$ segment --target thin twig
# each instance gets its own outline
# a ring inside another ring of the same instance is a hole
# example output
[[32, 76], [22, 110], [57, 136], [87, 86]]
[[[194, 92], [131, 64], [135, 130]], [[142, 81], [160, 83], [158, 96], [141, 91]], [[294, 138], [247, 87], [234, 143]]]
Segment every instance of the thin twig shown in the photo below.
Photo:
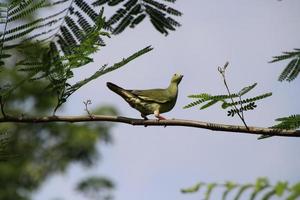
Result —
[[92, 115], [88, 108], [89, 107], [87, 106], [92, 104], [91, 100], [88, 99], [87, 101], [83, 101], [83, 102], [85, 106], [85, 110], [90, 117], [93, 118], [93, 113]]
[[248, 129], [248, 127], [245, 121], [243, 114], [243, 110], [241, 109], [238, 109], [234, 103], [234, 100], [233, 99], [227, 83], [226, 81], [225, 72], [226, 69], [229, 64], [229, 62], [226, 62], [224, 66], [222, 67], [224, 68], [218, 67], [218, 70], [221, 74], [222, 75], [224, 84], [227, 90], [229, 96], [232, 102], [232, 106], [233, 106], [235, 110], [239, 111], [240, 110], [241, 110], [242, 114], [242, 115], [238, 112], [237, 113], [239, 117], [247, 129]]
[[243, 105], [240, 93], [239, 95], [240, 106], [241, 114], [242, 118], [244, 119]]
[[147, 120], [141, 119], [131, 118], [119, 116], [93, 115], [93, 119], [89, 116], [53, 116], [31, 117], [26, 117], [22, 116], [18, 117], [10, 116], [0, 118], [0, 123], [26, 123], [30, 124], [39, 123], [67, 122], [71, 123], [82, 122], [93, 122], [97, 121], [102, 122], [112, 122], [128, 124], [135, 126], [171, 126], [190, 127], [207, 129], [215, 131], [224, 131], [230, 133], [242, 133], [264, 135], [278, 136], [295, 137], [300, 137], [300, 130], [291, 130], [270, 128], [256, 127], [249, 127], [233, 125], [221, 124], [200, 121], [181, 119], [159, 120], [155, 119], [151, 119]]

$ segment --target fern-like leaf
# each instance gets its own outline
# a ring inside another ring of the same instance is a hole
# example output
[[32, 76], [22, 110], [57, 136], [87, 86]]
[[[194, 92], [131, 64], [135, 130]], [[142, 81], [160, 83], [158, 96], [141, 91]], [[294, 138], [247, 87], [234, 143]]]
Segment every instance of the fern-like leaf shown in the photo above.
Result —
[[300, 198], [300, 182], [297, 183], [291, 187], [290, 192], [291, 190], [291, 194], [285, 199], [288, 200], [297, 200], [298, 198], [299, 196]]
[[258, 106], [253, 102], [247, 104], [246, 105], [241, 107], [242, 108], [236, 109], [231, 109], [227, 111], [227, 116], [235, 117], [234, 116], [236, 115], [234, 114], [240, 113], [246, 111], [253, 110]]
[[35, 11], [42, 7], [45, 3], [46, 1], [44, 0], [42, 0], [37, 2], [31, 1], [33, 2], [32, 4], [30, 0], [29, 6], [30, 4], [29, 8], [24, 10], [24, 8], [23, 8], [21, 3], [20, 5], [20, 12], [18, 12], [15, 14], [11, 14], [11, 13], [9, 14], [10, 16], [8, 20], [8, 22], [16, 21], [18, 19], [23, 18], [31, 14]]
[[[118, 8], [116, 12], [110, 17], [106, 23], [106, 28], [112, 31], [113, 34], [118, 34], [124, 31], [127, 27], [134, 28], [140, 23], [148, 16], [154, 28], [163, 34], [168, 35], [170, 30], [174, 31], [176, 26], [177, 27], [181, 26], [179, 22], [178, 22], [170, 16], [181, 16], [182, 14], [181, 12], [171, 7], [164, 3], [159, 2], [156, 0], [127, 0], [122, 6]], [[95, 6], [102, 6], [106, 4], [109, 6], [118, 6], [125, 1], [123, 0], [97, 0], [92, 4]], [[168, 3], [174, 3], [176, 0], [169, 0]]]
[[244, 194], [246, 190], [251, 188], [254, 186], [251, 184], [246, 184], [242, 186], [241, 186], [238, 191], [234, 199], [232, 200], [239, 200], [243, 194]]
[[201, 187], [201, 186], [205, 185], [202, 183], [198, 183], [188, 188], [181, 189], [181, 192], [184, 193], [194, 193], [199, 191]]
[[207, 185], [207, 189], [205, 193], [205, 200], [209, 200], [212, 192], [213, 190], [217, 185], [216, 183], [210, 183]]
[[225, 109], [232, 106], [236, 105], [247, 104], [252, 102], [256, 102], [256, 101], [264, 99], [271, 96], [273, 94], [271, 93], [266, 93], [261, 95], [260, 95], [250, 98], [244, 99], [240, 101], [241, 100], [237, 101], [232, 102], [234, 103], [229, 103], [225, 102], [223, 103], [222, 108], [226, 108]]
[[202, 110], [205, 109], [217, 103], [219, 101], [215, 99], [213, 99], [207, 103], [199, 108]]
[[255, 83], [251, 85], [243, 88], [238, 92], [239, 97], [240, 96], [242, 96], [252, 90], [257, 84], [258, 83]]
[[[223, 184], [221, 183], [206, 183], [200, 182], [191, 187], [181, 190], [182, 193], [192, 193], [199, 192], [200, 188], [206, 188], [206, 191], [204, 195], [204, 199], [209, 199], [213, 189], [216, 188], [225, 188], [225, 189], [222, 195], [222, 200], [225, 200], [229, 193], [236, 189], [236, 195], [231, 199], [236, 200], [241, 199], [243, 194], [244, 199], [248, 199], [252, 200], [257, 199], [256, 197], [261, 193], [261, 200], [268, 200], [275, 196], [279, 197], [283, 197], [283, 194], [288, 193], [287, 198], [284, 199], [291, 200], [296, 200], [300, 195], [300, 182], [293, 185], [289, 186], [288, 182], [284, 182], [280, 181], [275, 185], [270, 185], [268, 179], [259, 177], [261, 178], [257, 178], [255, 183], [248, 183], [244, 184], [234, 183], [230, 181]], [[250, 189], [253, 189], [252, 193], [248, 194], [250, 196], [246, 196], [245, 192]]]
[[290, 130], [294, 129], [298, 129], [300, 126], [300, 115], [292, 115], [288, 117], [284, 117], [276, 119], [276, 121], [280, 122], [279, 124], [272, 126], [272, 128], [285, 129], [290, 129]]
[[132, 19], [132, 23], [130, 25], [131, 28], [133, 28], [137, 25], [142, 21], [143, 21], [146, 16], [146, 14], [142, 14], [138, 15], [133, 21]]
[[98, 15], [85, 1], [81, 0], [74, 0], [75, 4], [85, 13], [95, 22], [97, 22], [98, 18]]
[[198, 105], [206, 101], [205, 99], [200, 99], [198, 100], [193, 102], [188, 104], [189, 105], [184, 106], [183, 108], [185, 109], [193, 107]]
[[97, 0], [91, 4], [94, 6], [100, 6], [105, 4], [109, 2], [109, 0]]
[[250, 198], [250, 200], [254, 200], [257, 195], [264, 190], [269, 187], [269, 184], [268, 179], [264, 178], [258, 178], [256, 181], [255, 185], [254, 190], [251, 195]]
[[278, 79], [280, 81], [288, 81], [288, 82], [292, 81], [299, 75], [300, 69], [300, 49], [294, 49], [294, 51], [288, 52], [283, 52], [283, 55], [273, 57], [273, 60], [269, 62], [271, 62], [271, 63], [285, 60], [292, 59], [281, 73]]
[[230, 182], [226, 182], [225, 184], [225, 188], [226, 188], [222, 195], [222, 200], [226, 200], [226, 198], [231, 191], [237, 187], [237, 184], [234, 183], [229, 181]]

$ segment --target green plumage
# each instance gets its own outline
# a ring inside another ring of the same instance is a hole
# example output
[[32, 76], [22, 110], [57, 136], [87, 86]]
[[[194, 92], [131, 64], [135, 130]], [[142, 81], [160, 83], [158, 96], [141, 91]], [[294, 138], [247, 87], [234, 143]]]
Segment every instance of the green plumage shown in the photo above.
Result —
[[147, 115], [153, 114], [160, 119], [165, 119], [159, 113], [164, 113], [169, 111], [175, 106], [178, 94], [178, 86], [183, 77], [182, 75], [174, 74], [172, 78], [169, 86], [165, 89], [159, 89], [137, 90], [130, 90], [124, 89], [112, 83], [107, 82], [107, 87], [119, 95], [132, 107], [138, 110], [143, 118], [147, 119]]

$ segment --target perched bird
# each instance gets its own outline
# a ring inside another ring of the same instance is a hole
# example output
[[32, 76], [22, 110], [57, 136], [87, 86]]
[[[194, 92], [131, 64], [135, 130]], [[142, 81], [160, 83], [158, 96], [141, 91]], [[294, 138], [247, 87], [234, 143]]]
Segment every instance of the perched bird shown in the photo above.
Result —
[[119, 95], [132, 107], [138, 110], [141, 114], [144, 119], [148, 119], [146, 115], [154, 114], [156, 118], [161, 119], [166, 119], [159, 114], [170, 111], [174, 107], [177, 99], [178, 93], [178, 86], [182, 79], [184, 75], [174, 74], [172, 78], [169, 86], [165, 89], [159, 89], [137, 90], [130, 90], [124, 89], [112, 83], [108, 82], [107, 83], [108, 88]]

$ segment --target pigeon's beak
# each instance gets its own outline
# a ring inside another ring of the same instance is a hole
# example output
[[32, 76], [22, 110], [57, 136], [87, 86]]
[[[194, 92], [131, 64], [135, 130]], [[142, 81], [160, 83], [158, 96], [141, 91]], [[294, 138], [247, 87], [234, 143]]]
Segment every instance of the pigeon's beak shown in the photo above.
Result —
[[180, 82], [182, 80], [183, 76], [184, 75], [180, 75]]
[[183, 75], [180, 75], [180, 80], [179, 78], [178, 85], [180, 83], [183, 77]]

